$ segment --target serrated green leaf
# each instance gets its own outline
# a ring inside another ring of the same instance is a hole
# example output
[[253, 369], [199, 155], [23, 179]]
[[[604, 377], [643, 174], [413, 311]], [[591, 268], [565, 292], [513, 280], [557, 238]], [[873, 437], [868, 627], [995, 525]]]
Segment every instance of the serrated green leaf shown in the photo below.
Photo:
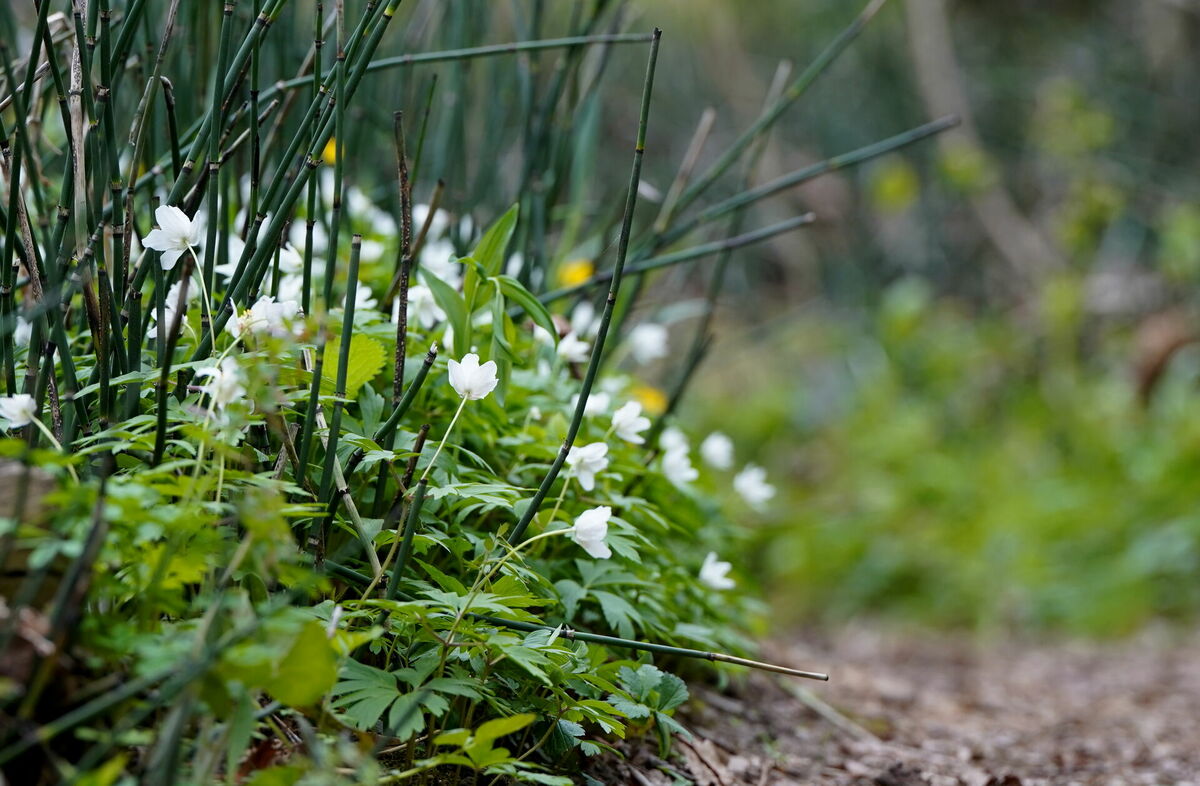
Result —
[[[383, 345], [374, 339], [361, 334], [356, 334], [351, 337], [347, 367], [345, 397], [351, 399], [355, 398], [362, 387], [373, 379], [383, 368], [386, 363], [386, 354]], [[340, 340], [331, 340], [325, 345], [322, 375], [322, 393], [334, 394], [338, 372], [339, 362]]]

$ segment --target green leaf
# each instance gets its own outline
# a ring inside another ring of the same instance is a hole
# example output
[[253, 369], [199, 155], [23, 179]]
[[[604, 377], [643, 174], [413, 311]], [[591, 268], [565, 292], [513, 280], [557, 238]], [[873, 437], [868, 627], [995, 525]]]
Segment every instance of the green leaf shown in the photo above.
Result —
[[513, 204], [483, 235], [471, 255], [476, 260], [483, 266], [488, 276], [494, 276], [502, 270], [505, 259], [505, 253], [515, 229], [519, 213], [519, 204]]
[[[362, 386], [371, 381], [383, 368], [386, 363], [386, 355], [383, 345], [374, 339], [361, 334], [356, 334], [351, 337], [347, 367], [345, 397], [354, 399]], [[334, 394], [339, 365], [340, 341], [331, 339], [325, 346], [322, 376], [322, 392], [329, 394]]]
[[555, 582], [554, 585], [560, 596], [564, 609], [565, 616], [568, 621], [573, 619], [579, 602], [588, 595], [588, 591], [573, 580], [565, 579]]
[[484, 723], [476, 729], [473, 735], [476, 740], [482, 740], [491, 741], [512, 733], [526, 727], [536, 719], [536, 715], [529, 713], [520, 713], [512, 716], [490, 720]]
[[636, 670], [626, 667], [622, 667], [619, 673], [621, 686], [636, 698], [642, 701], [648, 700], [651, 694], [658, 686], [663, 678], [664, 674], [661, 670], [651, 664], [643, 664]]
[[422, 701], [420, 693], [416, 692], [403, 696], [396, 700], [388, 714], [388, 731], [390, 735], [402, 740], [406, 740], [412, 736], [421, 732], [425, 726], [425, 719], [421, 707]]
[[623, 638], [632, 638], [634, 634], [634, 620], [640, 620], [640, 616], [635, 608], [621, 597], [605, 591], [594, 590], [592, 594], [600, 604], [602, 611], [607, 622], [618, 631], [618, 635]]
[[361, 730], [368, 730], [374, 727], [387, 710], [401, 695], [394, 675], [353, 660], [347, 660], [342, 666], [342, 679], [333, 687], [333, 694], [337, 697], [331, 706], [341, 711], [353, 726]]
[[460, 358], [469, 351], [471, 334], [469, 318], [465, 301], [462, 295], [435, 275], [421, 271], [424, 282], [430, 288], [439, 307], [446, 313], [448, 321], [453, 332], [454, 351], [456, 358]]
[[669, 711], [679, 706], [689, 698], [689, 692], [683, 680], [671, 673], [663, 673], [657, 688], [658, 696], [657, 709], [661, 711]]
[[639, 719], [649, 717], [652, 711], [650, 708], [640, 703], [634, 702], [615, 694], [608, 698], [609, 702], [615, 710], [621, 713], [631, 719]]
[[506, 298], [522, 308], [535, 323], [553, 336], [557, 335], [557, 330], [550, 313], [546, 307], [516, 279], [505, 275], [499, 275], [494, 278], [499, 284], [501, 290]]
[[264, 684], [264, 688], [279, 701], [294, 707], [306, 707], [314, 705], [333, 687], [337, 677], [337, 664], [335, 654], [322, 626], [315, 621], [304, 626], [290, 649], [280, 662], [274, 673]]

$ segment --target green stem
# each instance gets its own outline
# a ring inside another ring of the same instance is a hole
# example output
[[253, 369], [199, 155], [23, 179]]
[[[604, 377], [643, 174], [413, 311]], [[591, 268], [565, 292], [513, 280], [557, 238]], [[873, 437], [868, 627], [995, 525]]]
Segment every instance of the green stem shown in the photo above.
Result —
[[643, 92], [634, 158], [626, 199], [625, 209], [611, 285], [589, 364], [580, 392], [574, 415], [566, 436], [553, 463], [511, 535], [511, 540], [520, 540], [559, 474], [582, 423], [587, 400], [598, 372], [604, 346], [620, 286], [622, 274], [626, 260], [644, 152], [654, 75], [662, 32], [656, 29], [651, 47]]

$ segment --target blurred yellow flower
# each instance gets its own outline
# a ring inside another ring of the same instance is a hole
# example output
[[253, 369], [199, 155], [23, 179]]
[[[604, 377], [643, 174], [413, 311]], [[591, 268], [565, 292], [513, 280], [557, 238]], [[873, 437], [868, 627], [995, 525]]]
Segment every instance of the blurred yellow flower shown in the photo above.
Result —
[[661, 390], [652, 386], [641, 384], [633, 386], [631, 394], [642, 406], [647, 412], [653, 415], [658, 415], [664, 412], [668, 403], [667, 395]]
[[325, 164], [330, 165], [336, 164], [337, 158], [337, 140], [333, 137], [331, 137], [323, 148], [322, 157]]
[[578, 259], [563, 263], [558, 272], [558, 279], [561, 286], [575, 286], [585, 283], [594, 275], [595, 269], [593, 262], [587, 259]]

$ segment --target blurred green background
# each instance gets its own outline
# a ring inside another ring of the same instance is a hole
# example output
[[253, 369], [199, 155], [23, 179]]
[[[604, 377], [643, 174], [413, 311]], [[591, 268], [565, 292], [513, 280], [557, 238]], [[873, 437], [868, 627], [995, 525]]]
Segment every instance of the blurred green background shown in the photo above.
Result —
[[[758, 211], [758, 223], [812, 209], [820, 225], [734, 257], [734, 285], [722, 295], [719, 336], [687, 402], [686, 415], [736, 436], [739, 459], [763, 462], [780, 492], [766, 515], [745, 521], [758, 546], [744, 559], [764, 581], [780, 621], [839, 620], [864, 613], [951, 626], [1050, 629], [1101, 635], [1125, 633], [1156, 619], [1188, 620], [1200, 609], [1200, 519], [1195, 492], [1200, 445], [1194, 293], [1200, 262], [1196, 78], [1200, 4], [1162, 0], [1083, 2], [893, 0], [788, 115], [759, 166], [759, 181], [951, 112], [962, 115], [963, 130], [777, 197]], [[654, 125], [678, 161], [702, 105], [718, 108], [713, 140], [728, 140], [754, 116], [780, 59], [804, 66], [864, 5], [841, 0], [740, 3], [663, 0], [638, 4], [640, 15], [666, 29], [663, 67], [675, 85]], [[661, 305], [703, 294], [702, 274], [674, 270], [654, 290]], [[673, 348], [689, 340], [685, 315], [673, 327]]]

